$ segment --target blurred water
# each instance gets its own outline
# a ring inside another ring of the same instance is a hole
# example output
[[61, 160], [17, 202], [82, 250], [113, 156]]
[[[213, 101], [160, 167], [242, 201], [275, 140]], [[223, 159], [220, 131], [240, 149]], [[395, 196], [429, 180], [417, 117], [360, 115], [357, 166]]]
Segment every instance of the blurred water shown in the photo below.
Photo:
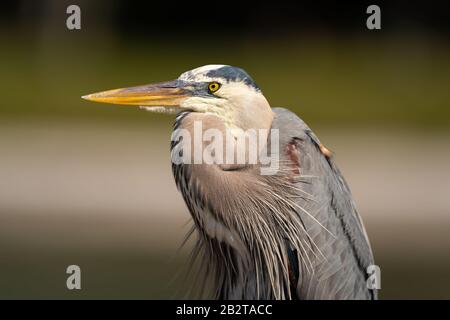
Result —
[[[53, 119], [40, 122], [2, 122], [0, 128], [2, 155], [0, 170], [0, 251], [2, 256], [0, 286], [0, 298], [176, 298], [176, 291], [186, 285], [176, 275], [187, 259], [187, 250], [176, 251], [186, 232], [189, 215], [172, 179], [168, 148], [170, 129], [169, 118], [159, 125]], [[336, 152], [337, 160], [350, 185], [368, 231], [382, 275], [382, 298], [450, 298], [450, 233], [449, 198], [445, 196], [450, 186], [450, 176], [447, 166], [450, 161], [450, 141], [447, 133], [431, 134], [408, 130], [388, 130], [360, 129], [357, 136], [351, 131], [318, 127], [315, 131], [326, 145]], [[83, 289], [79, 292], [69, 292], [65, 287], [65, 267], [70, 264], [80, 264], [83, 274]], [[153, 116], [143, 112], [142, 117]]]

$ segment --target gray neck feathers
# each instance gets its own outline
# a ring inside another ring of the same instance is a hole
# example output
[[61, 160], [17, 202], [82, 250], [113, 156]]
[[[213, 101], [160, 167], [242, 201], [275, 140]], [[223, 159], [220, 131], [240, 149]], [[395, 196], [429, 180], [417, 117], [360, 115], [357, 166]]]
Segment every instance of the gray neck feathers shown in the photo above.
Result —
[[[289, 162], [283, 160], [278, 175], [261, 176], [256, 165], [248, 166], [235, 171], [224, 171], [216, 165], [173, 164], [172, 168], [178, 189], [180, 190], [192, 216], [197, 237], [192, 256], [198, 258], [199, 273], [204, 279], [201, 283], [209, 282], [211, 290], [205, 290], [204, 295], [210, 298], [241, 299], [284, 299], [292, 297], [291, 288], [295, 270], [289, 270], [289, 255], [294, 255], [296, 262], [300, 259], [307, 261], [311, 255], [317, 255], [309, 240], [301, 220], [290, 213], [297, 210], [296, 200], [301, 196], [294, 186], [287, 173], [291, 170]], [[183, 127], [191, 113], [185, 112], [177, 117], [175, 128]], [[172, 143], [172, 149], [178, 144]]]

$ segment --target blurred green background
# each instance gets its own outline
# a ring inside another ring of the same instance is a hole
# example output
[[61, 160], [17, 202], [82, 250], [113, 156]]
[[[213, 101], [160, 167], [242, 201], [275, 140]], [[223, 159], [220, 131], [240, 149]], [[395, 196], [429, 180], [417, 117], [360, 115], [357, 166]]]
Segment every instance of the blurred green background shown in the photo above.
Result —
[[[450, 169], [450, 53], [448, 7], [444, 2], [427, 5], [382, 4], [382, 30], [370, 31], [365, 28], [365, 4], [331, 2], [242, 5], [227, 2], [205, 5], [115, 1], [4, 1], [0, 18], [0, 299], [24, 298], [179, 298], [190, 284], [183, 280], [189, 247], [177, 250], [188, 228], [189, 214], [175, 187], [170, 170], [169, 145], [172, 118], [148, 113], [132, 108], [89, 103], [80, 99], [81, 95], [102, 90], [173, 79], [186, 70], [210, 63], [228, 64], [242, 67], [252, 75], [272, 105], [290, 108], [307, 122], [326, 145], [336, 153], [336, 159], [348, 181], [366, 225], [381, 273], [382, 289], [379, 297], [386, 299], [450, 298]], [[70, 31], [66, 28], [66, 9], [69, 4], [79, 4], [82, 12], [82, 30]], [[66, 266], [78, 264], [82, 271], [82, 291], [66, 290]]]

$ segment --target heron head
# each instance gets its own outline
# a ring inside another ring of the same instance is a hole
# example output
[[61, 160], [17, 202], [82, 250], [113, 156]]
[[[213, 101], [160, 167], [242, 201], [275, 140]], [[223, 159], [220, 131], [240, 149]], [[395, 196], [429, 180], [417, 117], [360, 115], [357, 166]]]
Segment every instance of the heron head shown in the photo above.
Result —
[[84, 96], [84, 99], [100, 102], [118, 104], [139, 106], [149, 111], [167, 113], [176, 113], [184, 110], [218, 116], [228, 128], [233, 129], [239, 128], [244, 130], [251, 129], [269, 128], [274, 117], [269, 104], [254, 81], [243, 69], [225, 65], [207, 65], [183, 73], [178, 79], [160, 83], [105, 91]]

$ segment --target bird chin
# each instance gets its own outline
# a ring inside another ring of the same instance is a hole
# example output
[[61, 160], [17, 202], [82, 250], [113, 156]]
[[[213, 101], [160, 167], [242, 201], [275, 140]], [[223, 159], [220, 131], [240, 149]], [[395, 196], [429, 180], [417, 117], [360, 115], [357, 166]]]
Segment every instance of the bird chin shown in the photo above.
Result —
[[177, 114], [181, 109], [180, 107], [172, 106], [169, 107], [165, 106], [139, 106], [140, 109], [147, 111], [156, 113], [173, 114]]

